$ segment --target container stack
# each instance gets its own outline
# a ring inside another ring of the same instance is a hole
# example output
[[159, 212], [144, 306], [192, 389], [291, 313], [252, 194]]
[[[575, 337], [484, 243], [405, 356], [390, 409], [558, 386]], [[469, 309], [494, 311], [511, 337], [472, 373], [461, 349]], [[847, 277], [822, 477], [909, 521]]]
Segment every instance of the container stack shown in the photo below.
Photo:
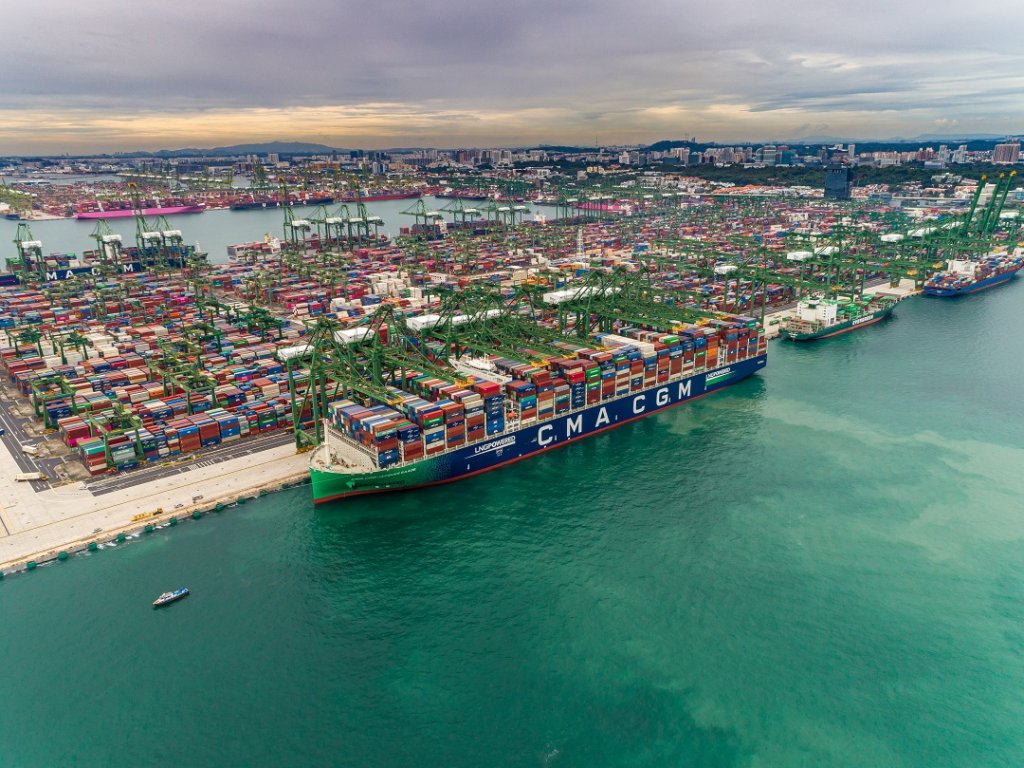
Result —
[[479, 381], [473, 385], [473, 389], [483, 400], [485, 419], [485, 432], [487, 436], [493, 435], [504, 431], [505, 427], [504, 398], [499, 384], [488, 381]]
[[[384, 468], [397, 463], [401, 460], [401, 445], [406, 442], [410, 442], [410, 425], [398, 411], [383, 405], [365, 407], [348, 400], [343, 400], [329, 405], [329, 419], [336, 429], [360, 445], [372, 456], [379, 467]], [[405, 434], [405, 441], [399, 434], [400, 428]]]
[[511, 405], [519, 414], [521, 424], [526, 424], [530, 423], [537, 419], [537, 397], [536, 386], [528, 381], [511, 380], [505, 384], [505, 391]]
[[473, 442], [484, 437], [486, 433], [486, 417], [484, 399], [479, 392], [469, 389], [461, 389], [451, 394], [452, 398], [463, 405], [465, 417], [465, 429], [466, 441]]

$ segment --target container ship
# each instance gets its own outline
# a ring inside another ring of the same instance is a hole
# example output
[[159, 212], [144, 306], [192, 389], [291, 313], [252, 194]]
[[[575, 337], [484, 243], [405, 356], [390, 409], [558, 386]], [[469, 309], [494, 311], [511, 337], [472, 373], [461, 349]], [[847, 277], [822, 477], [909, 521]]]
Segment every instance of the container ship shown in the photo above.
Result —
[[733, 385], [764, 368], [767, 357], [766, 338], [755, 318], [737, 317], [714, 327], [692, 328], [671, 334], [628, 328], [594, 338], [594, 349], [565, 345], [565, 358], [549, 359], [545, 367], [494, 357], [452, 363], [465, 375], [453, 383], [411, 372], [391, 386], [388, 404], [343, 400], [330, 404], [324, 424], [324, 439], [311, 456], [310, 471], [315, 505], [358, 495], [405, 490], [449, 482], [476, 475], [568, 444]]
[[796, 341], [808, 341], [826, 338], [861, 329], [879, 322], [890, 315], [898, 302], [896, 297], [875, 294], [862, 300], [853, 299], [846, 301], [820, 298], [800, 301], [797, 306], [796, 314], [785, 318], [780, 329], [780, 336]]
[[[385, 192], [362, 195], [348, 194], [340, 196], [320, 195], [311, 195], [307, 197], [295, 196], [289, 196], [289, 205], [296, 206], [328, 205], [335, 203], [373, 202], [414, 198], [420, 197], [421, 193], [417, 191], [409, 192]], [[250, 195], [243, 199], [237, 199], [229, 204], [230, 209], [235, 211], [282, 207], [282, 202], [278, 195], [254, 196]]]
[[[75, 214], [75, 218], [81, 220], [89, 220], [119, 218], [125, 218], [135, 216], [140, 210], [133, 208], [131, 202], [121, 202], [117, 203], [89, 205], [88, 209], [79, 209]], [[142, 215], [162, 216], [182, 214], [199, 213], [205, 211], [205, 205], [201, 203], [188, 203], [179, 205], [155, 205], [141, 208]]]
[[970, 294], [1008, 282], [1024, 267], [1024, 256], [1021, 248], [1017, 247], [1012, 254], [1002, 253], [993, 253], [979, 260], [955, 259], [947, 261], [947, 270], [933, 275], [924, 283], [923, 294], [940, 297], [952, 297]]
[[337, 197], [337, 201], [346, 203], [355, 202], [374, 202], [418, 198], [423, 196], [421, 191], [412, 191], [380, 192], [371, 192], [361, 195], [349, 194]]
[[[281, 207], [283, 198], [279, 195], [274, 194], [264, 195], [254, 195], [250, 194], [240, 198], [235, 198], [230, 201], [228, 208], [233, 211], [250, 210]], [[289, 194], [287, 203], [292, 206], [302, 206], [329, 205], [336, 201], [332, 195], [318, 194], [299, 195]]]
[[462, 189], [458, 190], [448, 189], [440, 189], [432, 193], [434, 197], [445, 199], [459, 199], [473, 201], [484, 201], [490, 199], [490, 195], [487, 191], [472, 189]]
[[9, 286], [60, 282], [82, 277], [99, 277], [108, 278], [115, 275], [131, 275], [140, 274], [157, 265], [178, 268], [194, 263], [206, 264], [209, 254], [183, 242], [181, 232], [175, 229], [144, 234], [155, 235], [158, 239], [150, 239], [146, 247], [123, 247], [121, 235], [112, 233], [102, 237], [103, 251], [87, 250], [81, 254], [67, 253], [52, 253], [43, 257], [41, 240], [18, 240], [20, 251], [19, 256], [6, 259], [7, 272], [0, 272], [0, 286]]

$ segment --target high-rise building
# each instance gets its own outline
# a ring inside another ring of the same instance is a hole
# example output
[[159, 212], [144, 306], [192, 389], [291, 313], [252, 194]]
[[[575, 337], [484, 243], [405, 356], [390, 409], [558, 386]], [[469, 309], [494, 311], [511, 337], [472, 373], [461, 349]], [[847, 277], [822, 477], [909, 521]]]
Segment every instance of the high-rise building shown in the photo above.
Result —
[[824, 195], [827, 198], [850, 200], [851, 176], [849, 167], [841, 164], [833, 164], [827, 167], [824, 188]]
[[1020, 146], [1019, 142], [1006, 142], [1008, 143], [997, 144], [994, 149], [992, 159], [993, 164], [1013, 164], [1019, 161], [1020, 150]]

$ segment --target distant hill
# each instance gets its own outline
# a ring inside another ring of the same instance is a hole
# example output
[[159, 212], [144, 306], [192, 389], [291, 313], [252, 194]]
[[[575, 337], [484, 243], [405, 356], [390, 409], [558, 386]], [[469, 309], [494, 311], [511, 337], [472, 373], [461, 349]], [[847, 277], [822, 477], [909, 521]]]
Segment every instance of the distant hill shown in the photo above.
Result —
[[960, 135], [927, 133], [912, 137], [866, 138], [815, 136], [810, 136], [783, 143], [806, 145], [826, 145], [854, 143], [860, 145], [868, 144], [877, 145], [917, 144], [926, 143], [945, 143], [951, 145], [958, 145], [962, 143], [977, 142], [999, 143], [1006, 138], [1006, 134], [976, 134]]
[[337, 151], [345, 151], [317, 143], [301, 142], [288, 142], [277, 141], [262, 143], [244, 144], [214, 148], [210, 151], [217, 154], [232, 155], [276, 153], [279, 154], [327, 154]]
[[978, 134], [958, 135], [929, 133], [920, 135], [910, 141], [927, 141], [949, 143], [962, 143], [970, 141], [990, 141], [998, 143], [1006, 140], [1006, 134]]
[[884, 139], [871, 139], [835, 136], [810, 136], [797, 139], [769, 141], [701, 142], [695, 142], [688, 140], [662, 140], [648, 146], [646, 150], [664, 152], [674, 148], [685, 147], [693, 151], [701, 151], [711, 147], [727, 145], [732, 146], [760, 146], [768, 143], [788, 146], [792, 148], [807, 148], [855, 143], [859, 151], [865, 152], [891, 150], [907, 151], [925, 145], [933, 145], [946, 144], [953, 148], [965, 143], [971, 151], [991, 149], [994, 145], [1006, 140], [1006, 134], [974, 134], [958, 136], [946, 134], [922, 134], [913, 138], [896, 137]]
[[539, 150], [551, 152], [570, 153], [576, 153], [595, 152], [599, 149], [596, 147], [586, 147], [566, 145], [555, 145], [541, 144], [533, 147], [526, 147], [530, 150]]
[[647, 151], [658, 151], [663, 152], [678, 148], [687, 148], [693, 151], [701, 151], [709, 147], [716, 146], [715, 142], [698, 142], [683, 139], [685, 140], [662, 140], [648, 146]]
[[348, 150], [339, 149], [316, 143], [273, 141], [275, 142], [254, 143], [208, 148], [198, 148], [164, 149], [152, 152], [119, 153], [119, 156], [147, 156], [170, 157], [214, 156], [264, 155], [268, 154], [293, 155], [328, 154], [335, 152], [347, 152]]

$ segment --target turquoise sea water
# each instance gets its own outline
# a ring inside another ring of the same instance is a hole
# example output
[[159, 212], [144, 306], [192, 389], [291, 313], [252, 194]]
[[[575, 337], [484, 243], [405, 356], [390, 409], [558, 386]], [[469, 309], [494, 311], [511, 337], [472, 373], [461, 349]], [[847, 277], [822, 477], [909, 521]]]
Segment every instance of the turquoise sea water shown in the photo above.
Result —
[[[772, 344], [767, 372], [728, 391], [488, 475], [416, 493], [362, 498], [313, 511], [306, 486], [0, 583], [0, 764], [7, 766], [751, 766], [1020, 766], [1024, 760], [1024, 442], [1024, 340], [1018, 330], [1024, 285], [1018, 283], [959, 301], [916, 299], [901, 304], [890, 322], [815, 345]], [[157, 593], [181, 585], [192, 588], [191, 597], [162, 611], [148, 607]]]

